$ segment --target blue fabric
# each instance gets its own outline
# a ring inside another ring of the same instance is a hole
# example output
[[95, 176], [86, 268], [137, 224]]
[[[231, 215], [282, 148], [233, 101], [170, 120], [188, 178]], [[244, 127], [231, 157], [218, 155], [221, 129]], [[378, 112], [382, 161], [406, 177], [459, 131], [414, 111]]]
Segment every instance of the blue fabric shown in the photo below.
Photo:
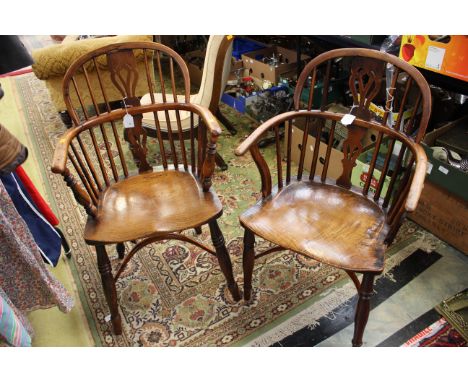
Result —
[[60, 257], [61, 249], [61, 238], [57, 232], [40, 213], [19, 178], [15, 173], [5, 175], [0, 175], [0, 178], [4, 185], [18, 212], [26, 223], [34, 238], [46, 263], [56, 266]]
[[10, 301], [4, 298], [5, 297], [0, 293], [0, 336], [4, 338], [10, 345], [15, 346], [27, 347], [31, 346], [31, 337], [13, 308], [9, 305]]

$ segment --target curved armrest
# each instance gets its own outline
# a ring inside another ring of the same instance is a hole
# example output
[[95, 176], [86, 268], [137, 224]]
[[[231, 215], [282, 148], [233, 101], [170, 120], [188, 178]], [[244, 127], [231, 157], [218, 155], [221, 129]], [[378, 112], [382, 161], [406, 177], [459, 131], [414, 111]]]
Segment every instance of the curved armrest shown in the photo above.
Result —
[[79, 133], [78, 129], [71, 129], [64, 132], [57, 143], [54, 153], [51, 169], [53, 173], [60, 174], [64, 174], [66, 170], [66, 166], [67, 160], [68, 150], [70, 143], [74, 137]]
[[406, 211], [410, 212], [415, 210], [417, 206], [420, 196], [424, 186], [424, 181], [427, 169], [427, 157], [425, 152], [421, 145], [417, 144], [413, 144], [412, 148], [415, 155], [416, 165], [415, 171], [410, 187], [406, 201], [405, 206]]
[[217, 137], [221, 135], [222, 131], [217, 120], [207, 107], [202, 106], [198, 104], [189, 104], [196, 110], [197, 114], [201, 117], [203, 121], [206, 125], [211, 134]]
[[204, 159], [200, 175], [203, 191], [207, 192], [210, 188], [212, 183], [211, 179], [214, 172], [215, 167], [216, 145], [219, 136], [222, 132], [217, 120], [209, 110], [210, 109], [197, 104], [191, 104], [195, 111], [201, 118], [204, 124], [207, 128], [209, 132], [209, 139], [206, 145], [206, 155]]
[[249, 150], [260, 174], [262, 187], [261, 188], [262, 195], [264, 198], [271, 194], [272, 188], [272, 182], [271, 173], [267, 164], [258, 147], [257, 142], [265, 132], [282, 122], [292, 118], [298, 113], [293, 111], [281, 114], [270, 119], [262, 124], [245, 140], [239, 145], [235, 151], [236, 156], [243, 156], [247, 150]]
[[298, 113], [294, 111], [290, 111], [292, 112], [287, 112], [276, 116], [268, 120], [262, 124], [245, 140], [239, 145], [235, 151], [236, 156], [243, 156], [247, 150], [249, 150], [252, 145], [257, 142], [262, 135], [267, 131], [277, 124], [283, 121], [287, 120], [291, 118]]

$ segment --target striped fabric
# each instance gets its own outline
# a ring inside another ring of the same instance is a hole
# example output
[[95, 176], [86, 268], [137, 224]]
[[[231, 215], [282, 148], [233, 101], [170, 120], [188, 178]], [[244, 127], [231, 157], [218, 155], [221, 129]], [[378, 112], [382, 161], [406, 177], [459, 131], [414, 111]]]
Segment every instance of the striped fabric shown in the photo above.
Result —
[[0, 336], [4, 338], [7, 342], [9, 344], [13, 346], [31, 346], [31, 338], [29, 334], [13, 310], [10, 306], [7, 300], [0, 294]]

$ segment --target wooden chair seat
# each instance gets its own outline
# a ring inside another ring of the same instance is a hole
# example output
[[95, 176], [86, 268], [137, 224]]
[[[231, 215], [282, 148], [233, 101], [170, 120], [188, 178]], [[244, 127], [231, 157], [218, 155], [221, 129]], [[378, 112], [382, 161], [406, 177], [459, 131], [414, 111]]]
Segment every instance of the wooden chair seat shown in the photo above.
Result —
[[185, 230], [194, 227], [198, 227], [221, 215], [222, 211], [222, 206], [216, 194], [211, 190], [204, 192], [201, 185], [190, 172], [171, 170], [161, 172], [145, 173], [125, 179], [107, 188], [100, 197], [98, 205], [96, 218], [89, 218], [85, 228], [84, 237], [87, 243], [116, 243], [128, 241], [170, 232]]
[[282, 247], [287, 248], [333, 266], [346, 270], [379, 272], [383, 270], [384, 250], [383, 242], [387, 229], [384, 212], [377, 204], [361, 195], [334, 185], [330, 185], [308, 181], [293, 182], [271, 198], [261, 201], [243, 213], [240, 218], [242, 224], [259, 236]]

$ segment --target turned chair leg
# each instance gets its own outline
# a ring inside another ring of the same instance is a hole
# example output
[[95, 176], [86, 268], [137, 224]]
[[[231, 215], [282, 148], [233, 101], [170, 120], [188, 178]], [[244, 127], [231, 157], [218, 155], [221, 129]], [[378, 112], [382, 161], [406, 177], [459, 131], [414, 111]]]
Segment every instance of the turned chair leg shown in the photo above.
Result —
[[370, 299], [373, 293], [373, 287], [374, 279], [375, 275], [370, 273], [364, 273], [359, 292], [359, 298], [356, 310], [355, 316], [355, 320], [354, 335], [352, 341], [353, 347], [358, 347], [362, 346], [362, 339], [365, 328], [368, 320], [370, 309]]
[[232, 136], [237, 134], [237, 130], [236, 129], [230, 122], [221, 112], [218, 107], [215, 113], [215, 115], [220, 122], [225, 126]]
[[59, 115], [62, 121], [66, 127], [67, 128], [71, 128], [73, 125], [73, 123], [69, 114], [68, 111], [64, 110], [66, 111], [61, 111], [60, 110]]
[[252, 277], [255, 258], [254, 246], [255, 242], [255, 237], [252, 231], [246, 228], [245, 227], [244, 236], [243, 263], [244, 285], [244, 300], [248, 301], [251, 297], [252, 283]]
[[117, 254], [118, 252], [118, 257], [119, 259], [123, 259], [125, 255], [125, 247], [124, 243], [118, 243], [116, 246]]
[[218, 167], [223, 171], [227, 170], [228, 169], [228, 165], [227, 164], [224, 160], [222, 156], [217, 152], [216, 151], [215, 158], [215, 162]]
[[233, 275], [232, 264], [226, 247], [224, 238], [216, 220], [209, 221], [209, 225], [212, 241], [213, 242], [220, 267], [226, 279], [229, 290], [232, 296], [235, 301], [240, 301], [240, 293], [237, 285], [234, 279]]
[[122, 330], [121, 317], [118, 308], [116, 288], [112, 273], [111, 265], [107, 254], [104, 245], [95, 245], [96, 249], [98, 266], [99, 272], [101, 276], [102, 283], [105, 295], [111, 314], [111, 318], [113, 326], [114, 333], [118, 335], [122, 334]]

